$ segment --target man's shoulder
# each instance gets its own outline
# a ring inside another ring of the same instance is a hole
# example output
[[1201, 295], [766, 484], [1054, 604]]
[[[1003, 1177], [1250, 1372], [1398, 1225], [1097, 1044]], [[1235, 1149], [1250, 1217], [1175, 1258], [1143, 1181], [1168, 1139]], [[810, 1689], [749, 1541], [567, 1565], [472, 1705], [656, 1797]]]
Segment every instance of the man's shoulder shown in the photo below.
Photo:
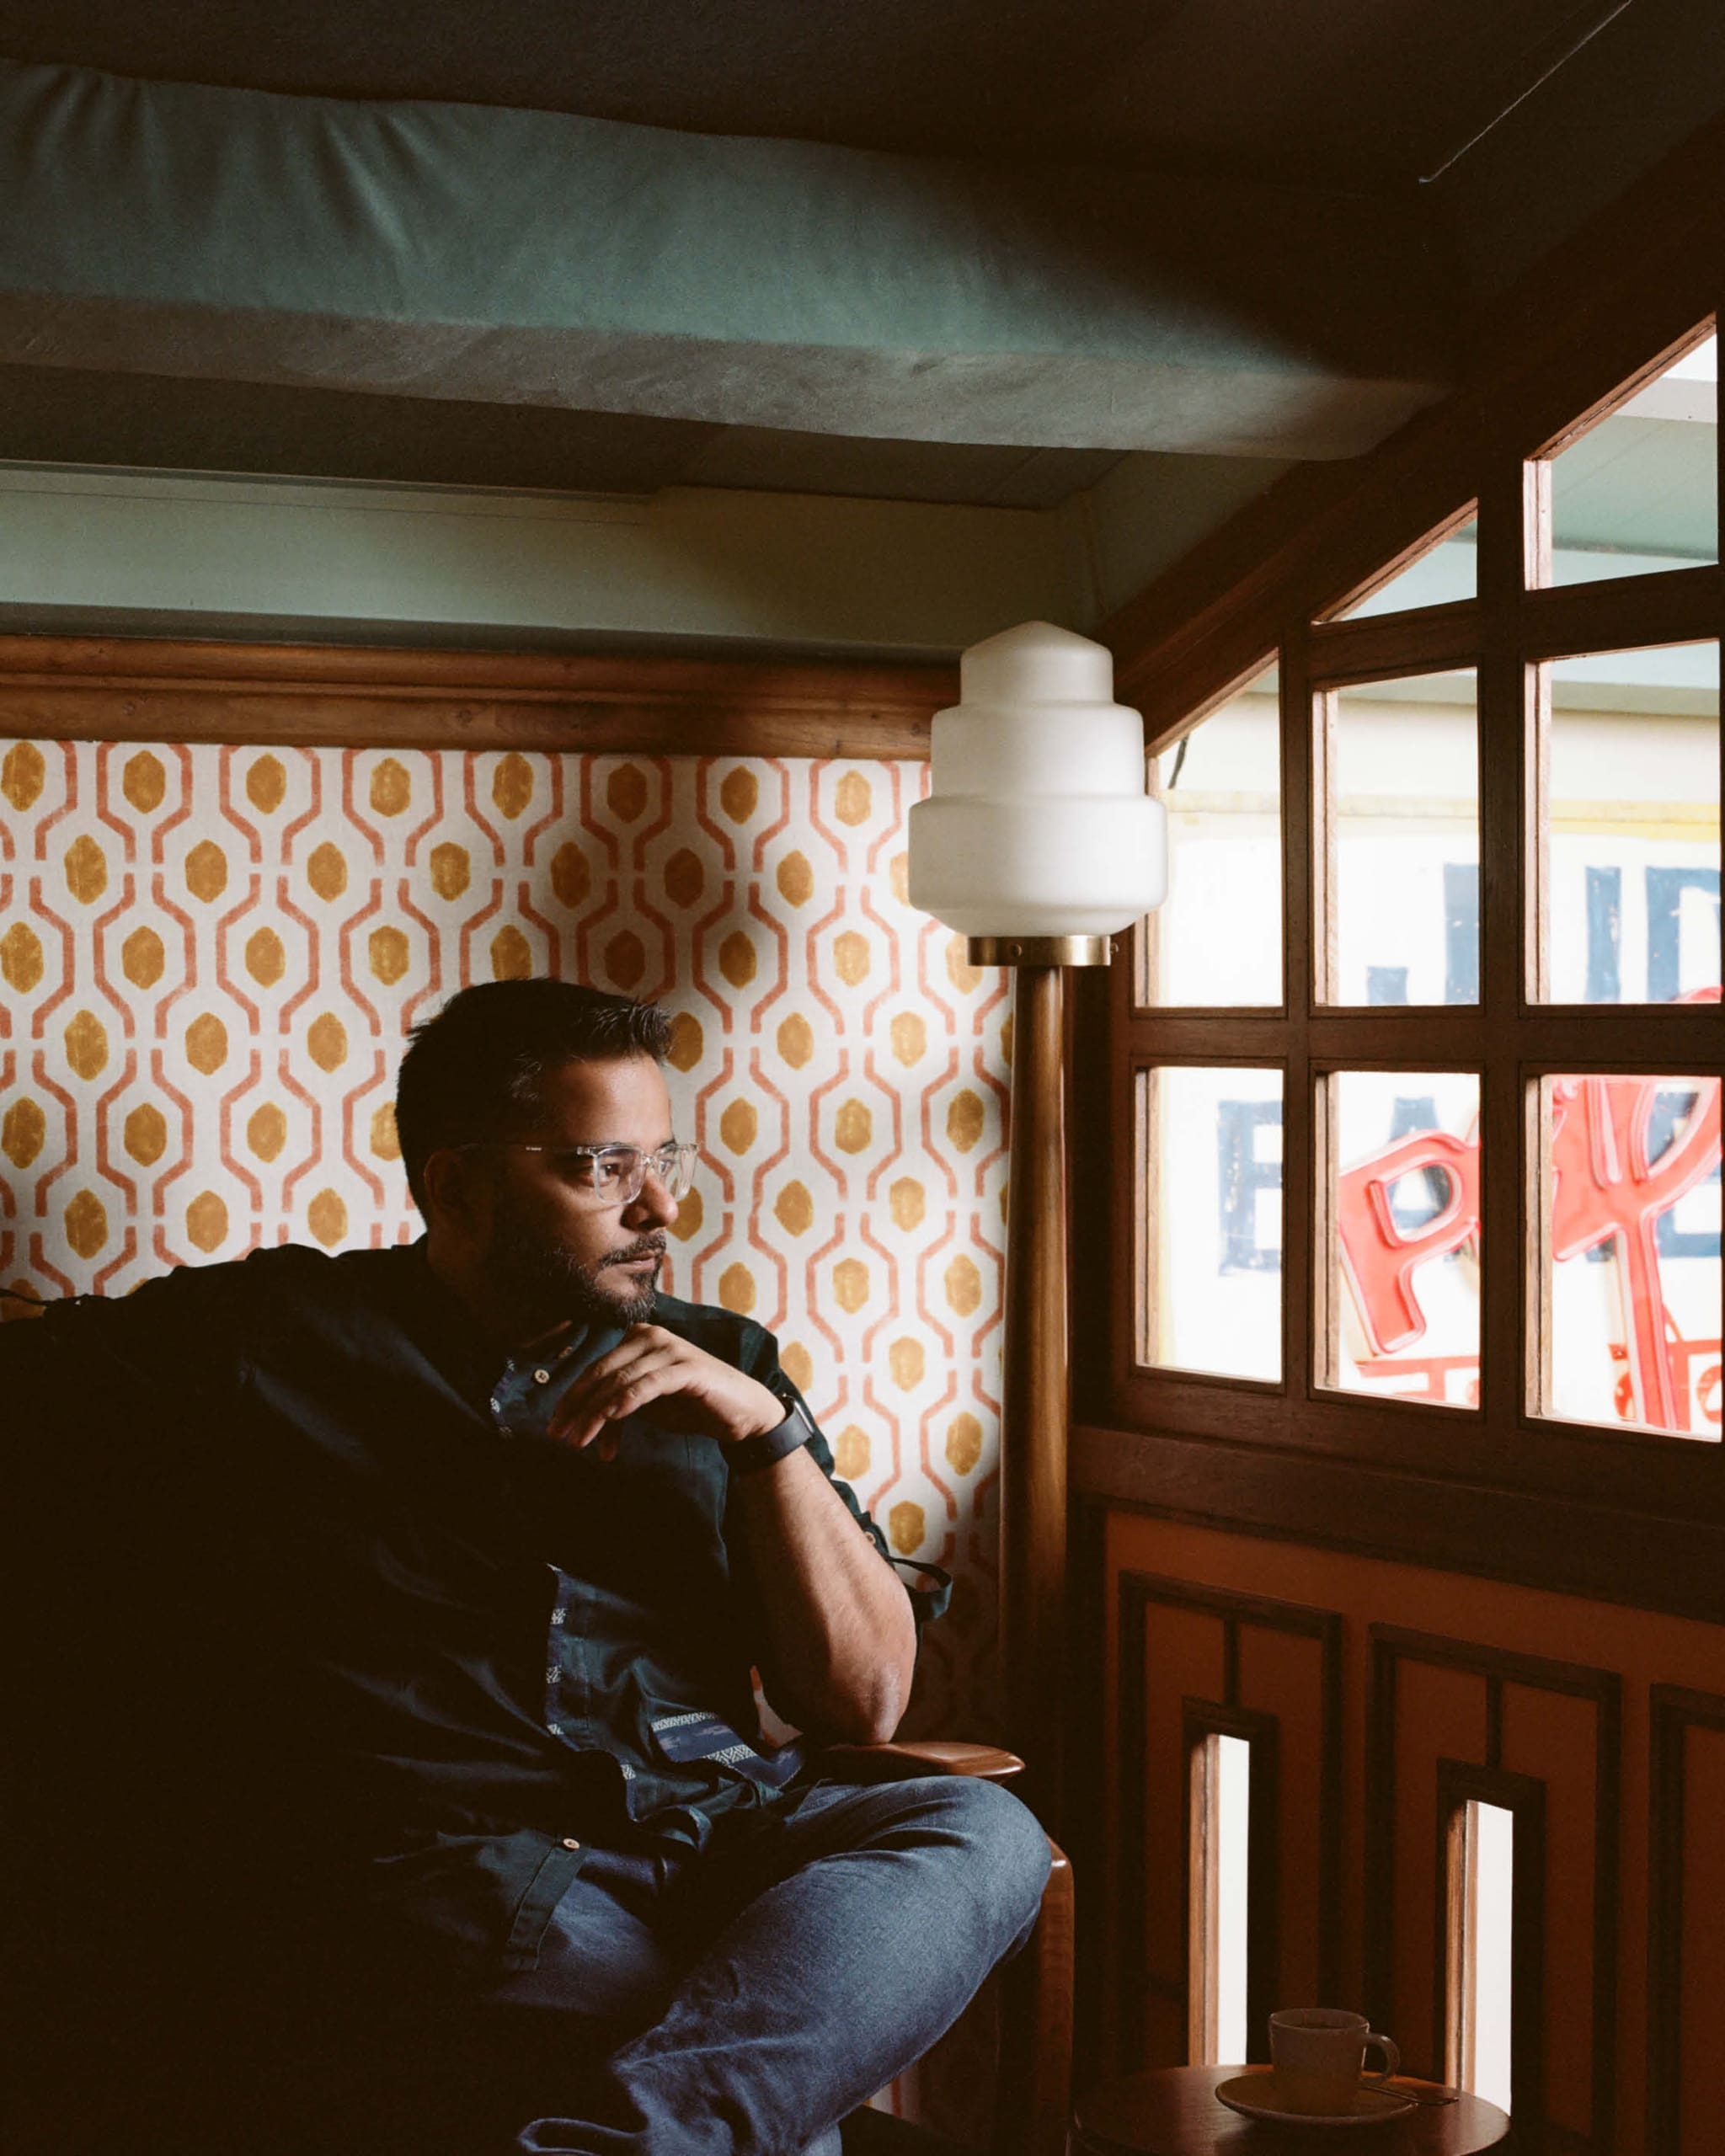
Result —
[[751, 1372], [777, 1355], [772, 1336], [758, 1324], [723, 1306], [692, 1303], [663, 1293], [657, 1296], [653, 1321], [734, 1366]]

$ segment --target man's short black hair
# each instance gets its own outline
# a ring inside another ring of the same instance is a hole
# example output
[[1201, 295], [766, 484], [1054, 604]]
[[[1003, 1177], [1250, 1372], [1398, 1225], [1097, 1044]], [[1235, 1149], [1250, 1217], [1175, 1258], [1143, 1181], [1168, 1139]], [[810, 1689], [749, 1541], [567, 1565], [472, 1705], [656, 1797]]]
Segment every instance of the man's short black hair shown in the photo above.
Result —
[[457, 992], [433, 1018], [413, 1028], [396, 1083], [396, 1119], [403, 1161], [414, 1199], [424, 1212], [423, 1165], [433, 1152], [466, 1143], [504, 1138], [530, 1125], [542, 1107], [544, 1081], [569, 1060], [615, 1061], [643, 1055], [663, 1063], [670, 1046], [670, 1022], [661, 1006], [547, 978], [481, 983]]

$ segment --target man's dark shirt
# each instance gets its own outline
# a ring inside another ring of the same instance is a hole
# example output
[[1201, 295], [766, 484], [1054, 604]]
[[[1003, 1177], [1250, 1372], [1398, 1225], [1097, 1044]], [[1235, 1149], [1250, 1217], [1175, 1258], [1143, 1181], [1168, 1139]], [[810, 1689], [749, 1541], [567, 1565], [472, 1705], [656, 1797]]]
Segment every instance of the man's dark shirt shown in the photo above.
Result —
[[[503, 1362], [414, 1247], [327, 1256], [293, 1246], [259, 1252], [241, 1264], [179, 1271], [121, 1300], [72, 1302], [0, 1333], [0, 1401], [8, 1449], [13, 1684], [6, 1840], [13, 1892], [56, 1955], [114, 1951], [167, 1925], [205, 1959], [214, 1940], [243, 1960], [235, 1911], [280, 1941], [322, 1939], [342, 1956], [401, 1960], [464, 1983], [531, 1960], [549, 1913], [582, 1862], [582, 1844], [702, 1844], [729, 1817], [775, 1805], [786, 1768], [765, 1756], [750, 1677], [765, 1642], [744, 1536], [734, 1530], [724, 1445], [679, 1426], [676, 1406], [622, 1424], [614, 1460], [547, 1440], [545, 1406], [617, 1334], [590, 1334], [557, 1366]], [[766, 1332], [726, 1311], [661, 1299], [654, 1321], [797, 1402]], [[884, 1556], [886, 1545], [845, 1484], [834, 1486]], [[943, 1597], [913, 1594], [918, 1616], [935, 1614]]]

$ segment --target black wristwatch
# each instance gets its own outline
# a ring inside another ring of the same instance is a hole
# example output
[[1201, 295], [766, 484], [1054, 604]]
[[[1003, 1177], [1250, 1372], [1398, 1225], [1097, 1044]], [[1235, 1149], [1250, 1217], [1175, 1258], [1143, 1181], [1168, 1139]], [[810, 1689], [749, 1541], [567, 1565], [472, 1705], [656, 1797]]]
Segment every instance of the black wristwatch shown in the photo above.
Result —
[[770, 1430], [728, 1443], [723, 1449], [732, 1476], [747, 1476], [766, 1470], [808, 1443], [814, 1434], [814, 1426], [804, 1409], [799, 1404], [792, 1406], [782, 1422]]

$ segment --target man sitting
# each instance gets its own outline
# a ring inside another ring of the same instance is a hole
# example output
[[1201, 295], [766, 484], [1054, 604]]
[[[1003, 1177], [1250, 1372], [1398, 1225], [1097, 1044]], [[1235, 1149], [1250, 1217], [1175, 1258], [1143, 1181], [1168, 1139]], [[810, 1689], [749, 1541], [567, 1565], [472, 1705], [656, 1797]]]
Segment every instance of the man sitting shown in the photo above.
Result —
[[[672, 1134], [662, 1011], [564, 983], [519, 980], [466, 990], [414, 1034], [399, 1073], [397, 1128], [425, 1239], [333, 1257], [289, 1245], [152, 1282], [126, 1299], [71, 1302], [0, 1333], [0, 1385], [12, 1471], [14, 1694], [8, 1713], [11, 2007], [37, 2058], [19, 2156], [74, 2148], [325, 2148], [480, 2149], [798, 2156], [937, 2037], [1033, 1921], [1049, 1857], [1035, 1820], [999, 1788], [946, 1777], [861, 1787], [821, 1777], [818, 1744], [889, 1738], [910, 1694], [917, 1620], [938, 1598], [907, 1593], [760, 1327], [656, 1294], [665, 1236], [694, 1161]], [[769, 1750], [756, 1716], [751, 1669], [808, 1748]]]

